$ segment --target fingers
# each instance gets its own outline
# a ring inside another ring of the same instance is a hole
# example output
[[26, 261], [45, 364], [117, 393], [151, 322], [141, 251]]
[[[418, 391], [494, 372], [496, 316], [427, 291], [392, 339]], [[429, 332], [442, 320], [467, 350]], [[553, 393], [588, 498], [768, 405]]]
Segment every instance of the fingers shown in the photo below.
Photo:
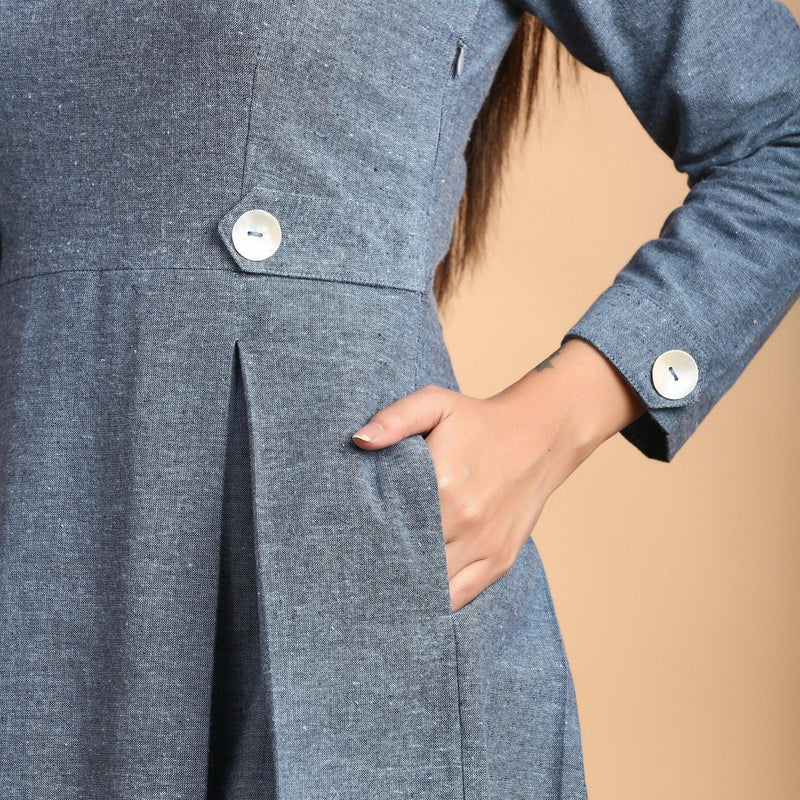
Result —
[[457, 611], [495, 582], [506, 574], [512, 567], [516, 559], [516, 554], [514, 559], [507, 559], [501, 562], [494, 558], [487, 557], [474, 560], [456, 573], [449, 581], [451, 604], [451, 611]]
[[449, 389], [430, 384], [418, 389], [386, 406], [375, 414], [352, 438], [354, 443], [365, 449], [378, 449], [393, 444], [410, 435], [418, 433], [427, 434], [454, 408], [459, 394]]
[[458, 610], [469, 602], [495, 580], [489, 577], [491, 571], [491, 561], [487, 558], [482, 558], [472, 562], [463, 568], [450, 579], [449, 583], [452, 612]]
[[[471, 555], [466, 550], [458, 555], [453, 554], [454, 545], [447, 545], [447, 555], [451, 608], [455, 611], [472, 600], [490, 585], [507, 573], [515, 561], [519, 550], [506, 548], [502, 552], [489, 553], [483, 556]], [[452, 564], [457, 561], [459, 565], [453, 568]]]

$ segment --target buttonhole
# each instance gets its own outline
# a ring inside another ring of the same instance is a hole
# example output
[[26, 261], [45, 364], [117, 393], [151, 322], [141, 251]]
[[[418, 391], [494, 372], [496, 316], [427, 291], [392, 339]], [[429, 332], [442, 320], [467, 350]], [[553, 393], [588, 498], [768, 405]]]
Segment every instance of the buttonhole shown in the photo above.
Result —
[[673, 377], [676, 381], [679, 380], [679, 377], [672, 366], [669, 367], [669, 372], [671, 373]]

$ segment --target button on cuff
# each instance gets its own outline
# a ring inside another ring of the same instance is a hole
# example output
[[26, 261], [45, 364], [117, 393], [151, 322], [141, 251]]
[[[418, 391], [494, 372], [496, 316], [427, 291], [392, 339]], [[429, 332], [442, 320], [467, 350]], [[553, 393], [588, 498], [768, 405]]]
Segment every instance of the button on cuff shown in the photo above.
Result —
[[676, 349], [665, 352], [658, 356], [653, 363], [651, 374], [653, 385], [656, 390], [662, 397], [672, 400], [682, 399], [690, 394], [696, 387], [699, 375], [697, 364], [694, 358], [687, 351]]
[[[636, 289], [617, 282], [602, 293], [576, 324], [565, 335], [562, 341], [575, 337], [586, 340], [604, 354], [619, 371], [650, 410], [687, 406], [696, 403], [701, 396], [704, 377], [703, 369], [708, 360], [706, 352], [694, 333], [686, 326], [680, 324], [671, 313]], [[665, 371], [673, 385], [669, 387], [666, 381], [659, 388], [654, 384], [653, 367], [660, 358], [665, 365]], [[686, 353], [694, 364], [667, 363], [666, 353], [677, 350]], [[672, 365], [678, 375], [678, 382], [669, 370]]]

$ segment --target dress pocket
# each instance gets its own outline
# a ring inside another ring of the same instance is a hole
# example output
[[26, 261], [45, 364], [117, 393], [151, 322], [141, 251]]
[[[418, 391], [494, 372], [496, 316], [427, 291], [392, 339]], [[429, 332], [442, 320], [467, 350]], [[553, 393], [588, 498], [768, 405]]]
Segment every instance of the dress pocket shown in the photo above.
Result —
[[409, 555], [409, 568], [413, 576], [413, 590], [421, 593], [418, 601], [436, 615], [452, 615], [440, 499], [434, 461], [422, 434], [413, 434], [383, 450], [374, 452], [384, 454], [376, 460], [378, 479], [383, 482], [384, 494], [394, 493], [394, 501], [389, 504], [399, 509], [398, 524], [394, 525], [395, 536], [408, 538], [403, 544]]

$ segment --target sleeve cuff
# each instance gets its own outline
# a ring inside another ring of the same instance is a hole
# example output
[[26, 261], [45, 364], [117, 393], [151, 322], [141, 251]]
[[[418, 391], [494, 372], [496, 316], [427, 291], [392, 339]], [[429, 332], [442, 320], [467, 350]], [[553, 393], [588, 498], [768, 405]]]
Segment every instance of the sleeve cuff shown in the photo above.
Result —
[[[659, 304], [633, 287], [616, 282], [602, 293], [582, 317], [563, 337], [562, 344], [571, 338], [581, 338], [603, 353], [627, 381], [648, 409], [642, 416], [621, 431], [622, 435], [648, 457], [669, 462], [707, 414], [710, 398], [707, 388], [709, 369], [707, 353], [695, 336]], [[678, 354], [677, 371], [671, 367], [670, 356], [673, 352]], [[682, 371], [681, 362], [692, 365]]]

